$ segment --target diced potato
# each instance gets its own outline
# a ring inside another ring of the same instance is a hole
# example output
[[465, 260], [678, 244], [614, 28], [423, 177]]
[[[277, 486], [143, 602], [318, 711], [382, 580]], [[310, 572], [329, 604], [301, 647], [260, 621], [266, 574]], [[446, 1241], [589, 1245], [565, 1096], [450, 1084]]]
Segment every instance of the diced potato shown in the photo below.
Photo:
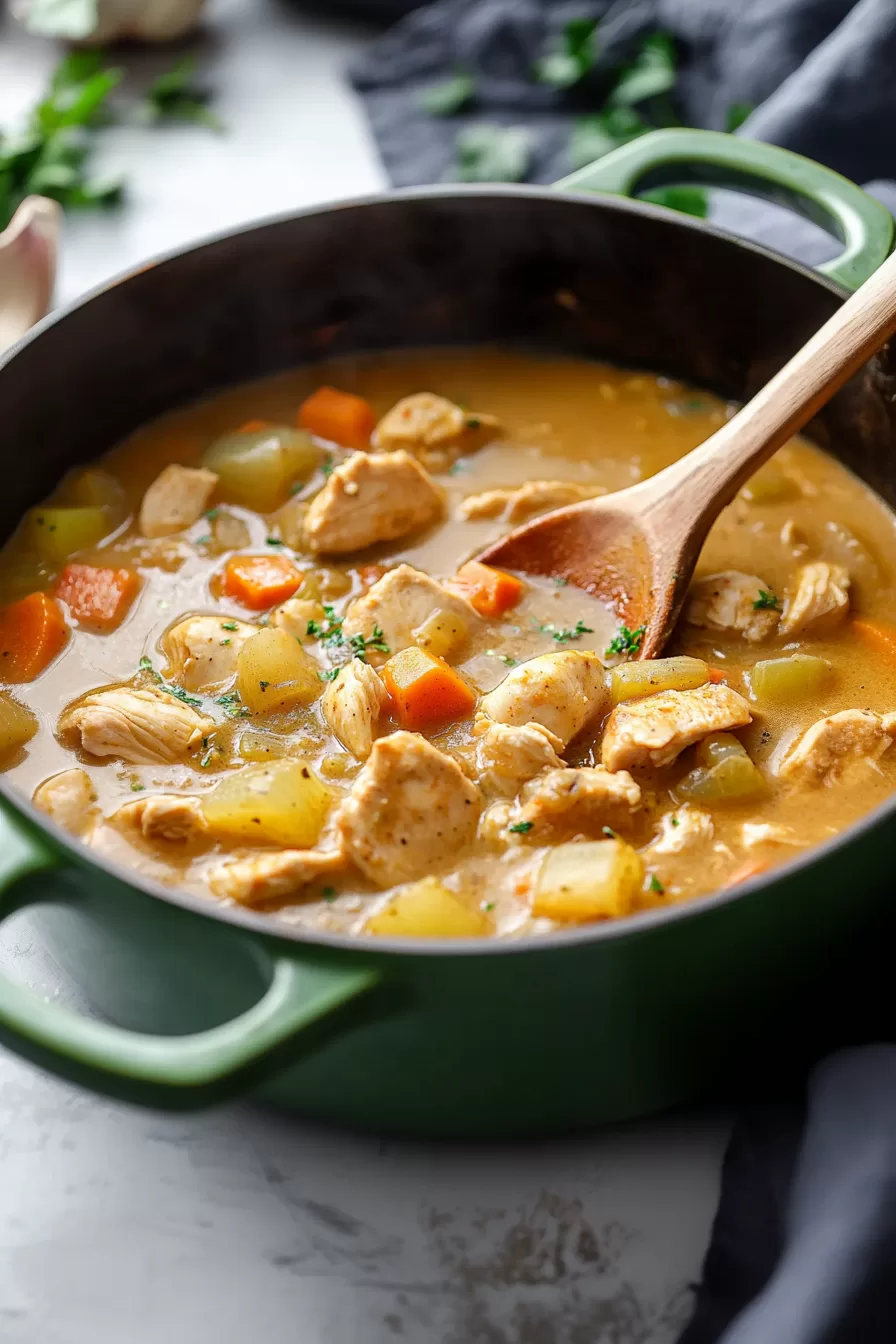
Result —
[[542, 865], [537, 881], [533, 901], [533, 914], [564, 922], [578, 923], [624, 916], [636, 909], [644, 878], [643, 862], [636, 851], [622, 839], [589, 842], [576, 841], [559, 845], [549, 852]]
[[611, 692], [614, 703], [671, 690], [681, 691], [698, 688], [706, 683], [709, 677], [709, 669], [704, 661], [686, 655], [662, 659], [623, 663], [613, 668], [611, 675]]
[[469, 907], [454, 893], [433, 877], [428, 877], [400, 890], [384, 909], [370, 918], [364, 927], [365, 932], [381, 936], [432, 938], [449, 938], [486, 936], [493, 931], [491, 923], [481, 911]]
[[218, 475], [218, 491], [223, 498], [261, 512], [270, 512], [285, 500], [293, 483], [306, 481], [319, 464], [322, 452], [304, 430], [276, 426], [259, 431], [230, 433], [214, 441], [204, 452], [202, 465]]
[[0, 756], [5, 757], [20, 748], [35, 735], [38, 729], [38, 720], [33, 713], [5, 694], [0, 694]]
[[343, 780], [354, 778], [361, 771], [362, 763], [346, 752], [329, 754], [322, 758], [319, 766], [320, 772], [326, 779]]
[[115, 526], [124, 519], [128, 511], [125, 489], [118, 480], [110, 473], [97, 468], [90, 468], [78, 473], [71, 480], [65, 493], [74, 505], [105, 508], [110, 518], [111, 525]]
[[30, 542], [43, 560], [55, 564], [62, 564], [73, 554], [96, 545], [115, 528], [106, 509], [100, 506], [66, 507], [41, 506], [29, 512], [27, 524]]
[[282, 712], [299, 705], [308, 705], [321, 695], [324, 685], [318, 674], [318, 665], [295, 638], [282, 629], [269, 627], [250, 637], [240, 650], [237, 662], [237, 686], [242, 702], [253, 714]]
[[721, 732], [710, 735], [697, 744], [695, 751], [696, 758], [699, 765], [709, 768], [732, 756], [746, 757], [747, 753], [745, 747], [733, 733]]
[[216, 509], [212, 525], [212, 533], [216, 546], [220, 551], [239, 550], [244, 549], [250, 545], [251, 535], [247, 524], [240, 518], [225, 509]]
[[712, 767], [699, 766], [683, 778], [675, 787], [674, 792], [677, 798], [707, 804], [722, 804], [730, 802], [744, 802], [762, 797], [767, 793], [768, 788], [762, 774], [747, 755], [730, 754]]
[[796, 499], [801, 493], [799, 483], [774, 462], [770, 462], [754, 474], [743, 488], [740, 494], [748, 503], [769, 504]]
[[304, 597], [326, 601], [347, 595], [351, 591], [352, 585], [350, 577], [341, 569], [330, 567], [320, 567], [305, 571], [302, 593]]
[[283, 759], [264, 764], [249, 765], [224, 777], [216, 787], [203, 797], [202, 803], [205, 820], [213, 834], [218, 838], [242, 843], [304, 848], [316, 843], [332, 802], [332, 793], [301, 760]]
[[469, 635], [469, 626], [462, 614], [447, 610], [437, 609], [418, 627], [412, 633], [416, 644], [425, 651], [449, 661], [465, 644]]
[[266, 733], [248, 729], [243, 732], [239, 741], [239, 755], [245, 760], [252, 762], [266, 762], [287, 757], [290, 745], [289, 739], [273, 733]]
[[832, 665], [825, 659], [813, 655], [793, 654], [795, 655], [756, 662], [749, 675], [750, 696], [755, 702], [766, 705], [789, 704], [816, 694], [829, 682], [833, 674]]

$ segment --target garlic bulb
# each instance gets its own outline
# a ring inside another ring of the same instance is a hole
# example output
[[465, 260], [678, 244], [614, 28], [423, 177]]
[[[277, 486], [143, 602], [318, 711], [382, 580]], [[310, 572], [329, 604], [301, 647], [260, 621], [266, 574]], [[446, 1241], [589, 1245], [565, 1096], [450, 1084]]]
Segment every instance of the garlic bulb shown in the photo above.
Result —
[[205, 0], [94, 0], [90, 3], [66, 6], [54, 0], [17, 0], [12, 7], [16, 16], [30, 30], [91, 45], [105, 44], [128, 38], [148, 42], [165, 42], [184, 36], [196, 25]]
[[37, 196], [30, 196], [23, 201], [6, 230], [0, 233], [0, 353], [21, 338], [47, 311], [51, 302], [56, 270], [56, 256], [61, 210], [56, 202]]

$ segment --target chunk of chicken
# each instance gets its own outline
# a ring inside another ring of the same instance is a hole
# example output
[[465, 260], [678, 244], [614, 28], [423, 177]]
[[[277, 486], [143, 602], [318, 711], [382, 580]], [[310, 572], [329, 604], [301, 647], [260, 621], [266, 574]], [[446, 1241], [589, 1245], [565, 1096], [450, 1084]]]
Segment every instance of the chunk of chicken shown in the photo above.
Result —
[[766, 845], [787, 845], [800, 846], [803, 842], [795, 836], [792, 828], [778, 824], [766, 823], [746, 822], [741, 825], [741, 841], [746, 848], [750, 849]]
[[779, 634], [788, 637], [811, 630], [813, 634], [822, 633], [832, 628], [844, 618], [849, 608], [850, 577], [846, 569], [840, 565], [819, 562], [801, 566], [788, 590], [784, 613], [779, 625]]
[[692, 583], [684, 617], [689, 623], [721, 632], [741, 634], [748, 642], [760, 642], [770, 636], [777, 626], [780, 614], [776, 607], [762, 604], [772, 601], [768, 586], [761, 578], [734, 570], [729, 570], [707, 576]]
[[309, 894], [306, 889], [318, 883], [325, 883], [347, 867], [345, 858], [339, 850], [284, 850], [251, 858], [222, 862], [210, 870], [207, 877], [210, 888], [215, 894], [248, 906], [272, 904]]
[[312, 501], [305, 517], [305, 536], [308, 547], [316, 553], [340, 554], [363, 549], [375, 543], [397, 539], [431, 524], [443, 512], [443, 498], [425, 470], [405, 451], [377, 454], [355, 453], [332, 472], [323, 488]]
[[605, 487], [591, 486], [568, 481], [540, 480], [529, 482], [518, 488], [499, 488], [469, 496], [459, 506], [458, 513], [461, 518], [471, 521], [502, 517], [511, 522], [521, 521], [538, 513], [568, 505], [606, 493]]
[[531, 780], [524, 786], [515, 804], [511, 807], [508, 824], [509, 834], [531, 843], [540, 844], [577, 833], [593, 835], [600, 833], [603, 827], [623, 826], [641, 805], [641, 789], [628, 772], [612, 773], [602, 766], [554, 769]]
[[664, 814], [660, 820], [658, 834], [648, 847], [647, 853], [654, 855], [676, 854], [711, 840], [714, 833], [714, 826], [711, 816], [701, 809], [690, 805], [686, 805], [673, 812]]
[[181, 759], [208, 734], [214, 730], [214, 721], [160, 690], [136, 690], [126, 687], [115, 687], [92, 694], [64, 712], [59, 721], [59, 731], [77, 733], [84, 751], [96, 757], [116, 757], [129, 764], [171, 763]]
[[480, 787], [490, 797], [514, 797], [522, 785], [545, 770], [562, 768], [564, 764], [558, 753], [563, 749], [563, 742], [547, 729], [536, 723], [515, 726], [484, 720], [480, 723], [481, 732], [476, 742], [475, 766]]
[[352, 785], [350, 795], [340, 806], [334, 820], [336, 832], [348, 855], [365, 875], [382, 888], [421, 877], [454, 860], [475, 835], [482, 797], [455, 761], [419, 735], [400, 730], [374, 743], [369, 759]]
[[73, 768], [64, 771], [42, 782], [34, 792], [32, 800], [35, 806], [45, 813], [62, 828], [77, 836], [83, 837], [92, 829], [99, 817], [94, 788], [87, 773], [82, 768]]
[[370, 754], [378, 721], [389, 696], [380, 677], [371, 666], [355, 657], [348, 664], [341, 668], [336, 678], [328, 686], [322, 699], [322, 711], [327, 725], [347, 750], [359, 760], [365, 760]]
[[257, 633], [257, 627], [245, 622], [209, 615], [188, 617], [169, 629], [162, 638], [161, 647], [168, 661], [166, 675], [189, 691], [211, 690], [226, 683], [235, 675], [239, 651], [248, 638]]
[[415, 644], [414, 633], [436, 609], [461, 616], [471, 631], [483, 623], [467, 599], [449, 591], [435, 579], [407, 564], [403, 564], [389, 571], [349, 607], [343, 627], [346, 638], [359, 634], [370, 636], [376, 624], [382, 629], [385, 642], [392, 654]]
[[139, 515], [139, 525], [142, 535], [149, 538], [161, 537], [183, 530], [197, 521], [204, 511], [219, 479], [216, 474], [203, 468], [190, 468], [177, 464], [166, 466], [145, 493]]
[[683, 691], [672, 690], [617, 705], [610, 715], [605, 728], [601, 749], [601, 761], [611, 771], [641, 766], [661, 767], [674, 761], [681, 751], [709, 734], [746, 726], [752, 718], [747, 701], [739, 694], [724, 684], [708, 684], [696, 689]]
[[321, 621], [324, 617], [323, 605], [315, 599], [294, 597], [285, 602], [272, 613], [271, 623], [276, 627], [284, 630], [302, 643], [315, 641], [316, 636], [308, 633], [308, 621]]
[[405, 449], [413, 454], [431, 471], [446, 471], [460, 455], [474, 451], [500, 435], [500, 424], [494, 416], [468, 412], [446, 399], [433, 393], [423, 392], [403, 398], [381, 419], [374, 432], [373, 441], [379, 452]]
[[148, 843], [181, 846], [195, 846], [207, 840], [208, 832], [200, 799], [192, 795], [159, 794], [151, 795], [123, 804], [108, 819], [109, 824], [125, 831], [132, 830]]
[[849, 709], [824, 717], [803, 733], [778, 767], [779, 777], [811, 785], [817, 785], [835, 780], [850, 767], [863, 763], [875, 763], [890, 747], [896, 734], [896, 713], [881, 715], [869, 710]]
[[483, 718], [514, 726], [535, 723], [547, 729], [566, 746], [589, 722], [609, 707], [609, 694], [605, 669], [595, 654], [568, 650], [536, 657], [513, 669], [500, 685], [481, 699], [477, 716], [477, 727], [481, 730]]

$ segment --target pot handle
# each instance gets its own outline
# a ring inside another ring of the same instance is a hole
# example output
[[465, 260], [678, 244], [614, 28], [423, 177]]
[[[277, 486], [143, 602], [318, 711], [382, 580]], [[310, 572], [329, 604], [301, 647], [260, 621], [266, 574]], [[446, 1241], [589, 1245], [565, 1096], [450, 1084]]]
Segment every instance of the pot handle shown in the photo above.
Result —
[[603, 192], [629, 196], [661, 186], [684, 183], [726, 188], [757, 195], [795, 210], [838, 238], [845, 246], [838, 257], [815, 268], [848, 291], [856, 290], [888, 256], [892, 246], [894, 222], [888, 210], [854, 183], [819, 163], [775, 145], [708, 130], [677, 128], [660, 130], [641, 136], [555, 184], [559, 189]]
[[[255, 1077], [252, 1068], [276, 1050], [304, 1039], [310, 1028], [374, 987], [380, 974], [371, 968], [337, 966], [298, 948], [287, 950], [252, 937], [249, 945], [269, 976], [262, 998], [240, 1015], [209, 1029], [183, 1036], [148, 1035], [80, 1015], [36, 995], [0, 971], [0, 1041], [20, 1055], [58, 1075], [103, 1094], [164, 1109], [191, 1109], [246, 1091]], [[64, 858], [43, 833], [4, 803], [0, 812], [0, 887], [3, 917], [32, 904], [78, 902], [77, 884], [53, 880], [64, 872]], [[130, 893], [126, 885], [119, 883], [123, 899]]]

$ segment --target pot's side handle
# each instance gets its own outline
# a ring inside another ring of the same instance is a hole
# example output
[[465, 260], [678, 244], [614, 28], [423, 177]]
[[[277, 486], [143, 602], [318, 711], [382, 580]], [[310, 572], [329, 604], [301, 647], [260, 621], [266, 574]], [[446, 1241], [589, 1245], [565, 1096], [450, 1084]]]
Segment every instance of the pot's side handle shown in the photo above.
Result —
[[[79, 1015], [38, 997], [0, 971], [0, 1040], [15, 1052], [59, 1076], [111, 1096], [164, 1109], [192, 1109], [247, 1090], [254, 1075], [252, 1069], [279, 1047], [302, 1043], [311, 1027], [374, 987], [379, 973], [365, 967], [348, 968], [322, 962], [301, 949], [287, 950], [251, 938], [251, 950], [264, 961], [269, 980], [261, 999], [239, 1016], [207, 1030], [179, 1037], [143, 1034]], [[77, 899], [76, 889], [58, 880], [63, 860], [40, 833], [4, 803], [0, 815], [0, 887], [3, 916], [40, 901], [56, 903]], [[121, 884], [122, 900], [130, 891]]]
[[845, 246], [840, 255], [816, 269], [849, 291], [858, 288], [888, 256], [893, 242], [894, 220], [886, 209], [854, 183], [819, 163], [774, 145], [707, 130], [681, 128], [655, 131], [628, 143], [555, 184], [559, 189], [601, 192], [629, 196], [661, 186], [688, 183], [727, 188], [763, 197], [795, 210], [837, 237]]

